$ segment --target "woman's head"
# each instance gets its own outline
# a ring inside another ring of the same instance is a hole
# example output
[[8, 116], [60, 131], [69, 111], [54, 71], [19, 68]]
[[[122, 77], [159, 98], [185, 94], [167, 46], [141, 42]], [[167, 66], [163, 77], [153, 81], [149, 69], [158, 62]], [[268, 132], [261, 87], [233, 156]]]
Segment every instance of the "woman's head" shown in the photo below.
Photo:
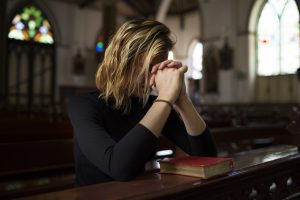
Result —
[[125, 112], [129, 112], [131, 104], [130, 97], [132, 96], [136, 96], [140, 97], [144, 105], [148, 99], [151, 90], [148, 85], [149, 71], [155, 61], [167, 56], [168, 50], [171, 50], [174, 44], [170, 37], [170, 30], [163, 24], [154, 20], [142, 19], [137, 19], [127, 22], [121, 26], [112, 39], [105, 52], [104, 60], [99, 67], [96, 76], [96, 86], [101, 92], [100, 98], [111, 101], [116, 109], [121, 109]]

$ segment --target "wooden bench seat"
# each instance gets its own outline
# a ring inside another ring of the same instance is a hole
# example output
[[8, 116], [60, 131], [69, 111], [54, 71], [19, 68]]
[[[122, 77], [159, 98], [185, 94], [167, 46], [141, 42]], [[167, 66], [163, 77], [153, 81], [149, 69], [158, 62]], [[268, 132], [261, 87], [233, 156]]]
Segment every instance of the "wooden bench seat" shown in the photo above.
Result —
[[74, 167], [73, 144], [73, 139], [72, 126], [68, 120], [62, 121], [58, 120], [54, 121], [49, 121], [48, 117], [34, 118], [19, 117], [11, 118], [7, 118], [0, 120], [0, 155], [1, 159], [0, 170], [0, 199], [7, 199], [40, 193], [60, 190], [74, 187], [75, 182], [74, 177], [75, 171]]
[[[269, 125], [265, 126], [238, 127], [220, 128], [216, 128], [210, 129], [212, 135], [216, 143], [218, 150], [220, 156], [234, 153], [242, 151], [265, 147], [267, 146], [281, 144], [287, 144], [300, 145], [295, 141], [293, 139], [293, 135], [287, 131], [286, 127], [282, 125]], [[158, 142], [158, 146], [157, 149], [160, 150], [170, 149], [174, 151], [173, 156], [180, 156], [185, 154], [182, 150], [171, 142], [165, 137], [161, 137]]]
[[213, 136], [219, 149], [219, 154], [229, 154], [238, 152], [272, 145], [283, 144], [295, 144], [292, 139], [292, 135], [288, 132], [285, 126], [281, 125], [269, 125], [267, 126], [256, 126], [248, 127], [226, 128], [220, 128], [211, 130]]

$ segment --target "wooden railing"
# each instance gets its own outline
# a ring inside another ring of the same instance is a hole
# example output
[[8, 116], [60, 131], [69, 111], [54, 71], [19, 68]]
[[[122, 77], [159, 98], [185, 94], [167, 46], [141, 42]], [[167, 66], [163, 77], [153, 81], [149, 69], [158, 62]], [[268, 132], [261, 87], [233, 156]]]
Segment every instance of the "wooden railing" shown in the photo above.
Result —
[[272, 199], [280, 200], [285, 199], [299, 199], [300, 195], [300, 155], [294, 147], [286, 146], [275, 147], [249, 151], [244, 153], [232, 156], [234, 160], [234, 171], [215, 178], [205, 180], [193, 177], [155, 173], [151, 173], [140, 176], [131, 181], [125, 182], [114, 181], [80, 188], [24, 198], [23, 200], [43, 200], [47, 199], [66, 200], [64, 199], [72, 200], [85, 199], [94, 200], [103, 199], [101, 200], [118, 199], [144, 200], [152, 199], [162, 200], [179, 199], [183, 200], [210, 199], [229, 199], [233, 200]]

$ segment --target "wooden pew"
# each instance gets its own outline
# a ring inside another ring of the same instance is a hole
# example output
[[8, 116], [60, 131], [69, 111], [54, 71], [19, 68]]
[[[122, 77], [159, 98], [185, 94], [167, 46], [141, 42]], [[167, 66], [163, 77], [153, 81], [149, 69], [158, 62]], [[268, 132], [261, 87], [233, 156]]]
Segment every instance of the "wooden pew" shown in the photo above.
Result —
[[[58, 190], [64, 188], [69, 188], [74, 186], [74, 169], [72, 132], [72, 128], [70, 123], [65, 116], [53, 117], [49, 120], [48, 115], [44, 116], [42, 115], [33, 119], [29, 118], [8, 118], [0, 119], [0, 156], [5, 159], [5, 163], [0, 165], [0, 177], [3, 177], [5, 181], [0, 181], [0, 199], [11, 197], [15, 197], [42, 192]], [[270, 144], [293, 144], [294, 141], [290, 139], [290, 134], [287, 133], [284, 126], [269, 125], [267, 126], [243, 127], [236, 128], [232, 127], [225, 128], [211, 129], [212, 134], [215, 139], [222, 155], [229, 154], [258, 147], [257, 143], [258, 139], [269, 139]], [[157, 150], [173, 149], [176, 157], [184, 154], [181, 150], [172, 143], [162, 138], [158, 142]], [[26, 185], [21, 189], [10, 182], [17, 181], [24, 183], [29, 181], [35, 176], [37, 180], [45, 177], [49, 181], [43, 185], [33, 184]], [[7, 183], [11, 188], [15, 187], [15, 190], [4, 191]], [[59, 173], [60, 179], [56, 179], [50, 178], [57, 176]], [[265, 147], [269, 143], [265, 143]], [[2, 188], [4, 192], [1, 192]]]
[[126, 199], [130, 200], [181, 199], [193, 200], [194, 199], [230, 199], [234, 200], [245, 199], [290, 199], [300, 197], [300, 155], [292, 146], [279, 146], [277, 147], [267, 148], [245, 152], [234, 156], [235, 167], [233, 171], [223, 176], [217, 177], [212, 179], [204, 180], [197, 178], [185, 176], [154, 173], [146, 174], [128, 182], [119, 182], [115, 181], [79, 188], [24, 198], [20, 200], [76, 200], [83, 200], [87, 199], [91, 200]]
[[[265, 126], [239, 127], [217, 128], [210, 129], [212, 135], [216, 143], [218, 149], [218, 153], [220, 156], [224, 156], [243, 151], [255, 149], [273, 145], [284, 144], [292, 144], [300, 147], [297, 141], [291, 133], [287, 131], [286, 126], [280, 125], [267, 125]], [[166, 138], [162, 136], [158, 141], [157, 146], [157, 150], [165, 150], [169, 149], [174, 152], [172, 156], [179, 156], [186, 155], [182, 150]]]
[[238, 126], [242, 126], [265, 125], [283, 124], [287, 125], [291, 120], [294, 113], [300, 110], [300, 105], [295, 103], [280, 103], [276, 104], [272, 103], [268, 104], [260, 103], [249, 103], [247, 104], [201, 104], [196, 106], [197, 110], [203, 117], [207, 122], [210, 128], [216, 128]]
[[272, 145], [285, 144], [297, 144], [292, 139], [292, 135], [287, 131], [286, 126], [280, 125], [269, 125], [265, 126], [240, 127], [234, 128], [224, 128], [212, 129], [211, 132], [214, 138], [219, 149], [219, 153], [222, 155], [226, 155], [242, 151], [254, 149], [268, 146]]
[[300, 147], [300, 111], [296, 113], [295, 114], [291, 122], [288, 124], [287, 129], [292, 135], [293, 140], [296, 145]]
[[8, 199], [27, 195], [59, 190], [74, 187], [74, 173], [73, 136], [71, 124], [68, 120], [60, 121], [49, 121], [48, 117], [28, 118], [19, 116], [11, 119], [7, 118], [0, 120], [0, 156], [2, 161], [0, 165], [0, 199]]

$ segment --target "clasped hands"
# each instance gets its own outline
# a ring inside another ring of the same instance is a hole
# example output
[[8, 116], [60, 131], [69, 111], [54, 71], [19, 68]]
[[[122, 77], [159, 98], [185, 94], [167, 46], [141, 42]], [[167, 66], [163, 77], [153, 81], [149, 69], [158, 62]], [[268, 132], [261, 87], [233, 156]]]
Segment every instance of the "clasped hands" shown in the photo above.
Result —
[[182, 63], [177, 61], [170, 60], [166, 60], [153, 66], [151, 72], [149, 80], [149, 86], [153, 89], [157, 91], [159, 99], [163, 99], [168, 101], [174, 104], [175, 102], [175, 105], [181, 103], [179, 102], [183, 100], [188, 97], [187, 96], [186, 90], [184, 82], [184, 73], [187, 72], [187, 66], [182, 65]]

